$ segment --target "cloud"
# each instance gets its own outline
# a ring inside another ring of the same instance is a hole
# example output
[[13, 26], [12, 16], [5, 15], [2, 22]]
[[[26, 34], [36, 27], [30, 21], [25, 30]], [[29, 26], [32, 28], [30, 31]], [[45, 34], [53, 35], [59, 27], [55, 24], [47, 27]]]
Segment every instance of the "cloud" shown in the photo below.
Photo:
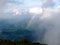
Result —
[[[37, 32], [35, 33], [35, 37], [37, 35], [38, 38], [36, 38], [37, 39], [37, 42], [42, 42], [42, 43], [45, 43], [49, 45], [59, 45], [60, 44], [60, 40], [59, 40], [60, 39], [60, 21], [59, 20], [60, 20], [60, 6], [54, 8], [43, 8], [43, 11], [40, 17], [40, 15], [37, 15], [34, 17], [33, 21], [32, 20], [29, 29], [35, 30]], [[43, 35], [43, 36], [40, 36]], [[43, 37], [41, 38], [41, 37]], [[29, 24], [29, 23], [28, 23]], [[41, 40], [42, 39], [42, 40]]]
[[[8, 15], [8, 19], [11, 16], [13, 18], [12, 14], [14, 13], [14, 15], [18, 15], [20, 14], [23, 15], [24, 13], [26, 14], [23, 16], [18, 18], [19, 19], [21, 20], [21, 19], [24, 19], [25, 20], [25, 19], [28, 19], [28, 16], [27, 16], [24, 18], [25, 15], [29, 15], [30, 16], [33, 13], [33, 15], [31, 17], [30, 21], [28, 22], [29, 25], [29, 22], [30, 22], [30, 28], [27, 29], [32, 29], [32, 30], [35, 30], [36, 32], [34, 35], [36, 35], [37, 38], [37, 42], [47, 43], [48, 45], [59, 45], [60, 44], [60, 6], [54, 7], [55, 3], [53, 0], [45, 0], [42, 5], [43, 8], [41, 8], [40, 3], [38, 3], [38, 1], [37, 1], [37, 4], [35, 4], [35, 2], [33, 3], [31, 0], [30, 2], [27, 3], [25, 2], [26, 3], [25, 5], [22, 5], [22, 7], [19, 6], [19, 5], [16, 5], [16, 4], [12, 5], [12, 4], [7, 4], [9, 8], [8, 9], [6, 8], [5, 10], [4, 8], [1, 8], [4, 7], [4, 6], [7, 0], [2, 0], [0, 1], [0, 10], [2, 10], [2, 11], [0, 11], [0, 17], [1, 17], [1, 13], [3, 15], [6, 16], [7, 19], [7, 16], [6, 15]], [[3, 14], [7, 12], [8, 14]], [[34, 6], [33, 8], [32, 6]], [[53, 9], [52, 7], [54, 7]], [[48, 8], [51, 7], [51, 8]], [[23, 22], [24, 25], [24, 22]], [[16, 7], [16, 6], [18, 6]], [[27, 6], [25, 7], [25, 6]], [[19, 7], [17, 8], [17, 7]], [[21, 10], [21, 9], [23, 9]], [[6, 11], [4, 12], [4, 11]], [[15, 3], [15, 2], [14, 2]], [[31, 2], [32, 2], [32, 3]], [[32, 5], [33, 4], [33, 5]], [[7, 7], [7, 6], [6, 6]], [[30, 7], [29, 6], [30, 6]], [[39, 6], [40, 6], [40, 7]], [[22, 8], [23, 7], [23, 8]], [[29, 7], [29, 8], [28, 8]], [[26, 8], [26, 9], [25, 9]], [[3, 11], [4, 10], [4, 11]], [[11, 13], [12, 12], [12, 13]], [[10, 13], [11, 13], [11, 14]], [[23, 13], [23, 14], [22, 14]], [[9, 15], [8, 14], [9, 14]], [[39, 15], [38, 15], [39, 14]], [[16, 16], [15, 16], [16, 17]], [[22, 18], [23, 17], [23, 18]], [[15, 20], [16, 21], [16, 20]]]
[[[48, 45], [59, 45], [60, 44], [60, 40], [59, 40], [60, 39], [60, 36], [59, 35], [60, 35], [60, 28], [59, 28], [60, 27], [60, 21], [59, 20], [60, 20], [60, 13], [59, 12], [60, 12], [60, 7], [57, 7], [53, 9], [48, 9], [48, 11], [49, 13], [46, 14], [50, 15], [50, 18], [46, 18], [46, 20], [44, 19], [45, 22], [42, 23], [44, 27], [45, 26], [47, 30], [46, 29], [45, 36], [44, 36], [44, 39], [43, 39], [45, 43], [47, 43]], [[49, 25], [49, 24], [51, 25], [52, 24], [53, 26], [50, 27], [49, 29], [49, 26], [46, 25]], [[44, 14], [44, 15], [46, 15]], [[47, 27], [46, 27], [47, 26]]]
[[35, 8], [30, 8], [29, 11], [29, 13], [37, 14], [41, 14], [43, 11], [43, 9], [39, 7], [33, 7]]
[[0, 0], [0, 19], [2, 17], [4, 9], [5, 1], [7, 0]]
[[17, 5], [23, 4], [23, 0], [8, 0], [7, 3], [11, 3]]
[[40, 18], [41, 19], [43, 20], [49, 18], [47, 19], [51, 18], [51, 13], [53, 9], [47, 8], [43, 8], [43, 12]]
[[50, 7], [54, 7], [55, 3], [54, 4], [53, 0], [44, 0], [44, 2], [42, 6], [43, 8], [46, 7], [44, 8]]

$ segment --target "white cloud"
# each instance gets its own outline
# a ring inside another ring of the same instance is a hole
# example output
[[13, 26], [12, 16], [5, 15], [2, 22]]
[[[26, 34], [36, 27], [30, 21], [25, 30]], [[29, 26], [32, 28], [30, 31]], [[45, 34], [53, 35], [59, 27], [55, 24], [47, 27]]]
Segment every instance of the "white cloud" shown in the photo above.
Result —
[[41, 17], [40, 18], [40, 19], [44, 19], [42, 20], [49, 18], [51, 18], [51, 13], [53, 9], [49, 8], [43, 8], [43, 12]]
[[41, 14], [43, 11], [44, 10], [40, 7], [33, 7], [35, 8], [30, 8], [29, 11], [29, 13], [36, 14]]
[[15, 15], [19, 15], [23, 12], [17, 9], [13, 9], [12, 11], [14, 14]]

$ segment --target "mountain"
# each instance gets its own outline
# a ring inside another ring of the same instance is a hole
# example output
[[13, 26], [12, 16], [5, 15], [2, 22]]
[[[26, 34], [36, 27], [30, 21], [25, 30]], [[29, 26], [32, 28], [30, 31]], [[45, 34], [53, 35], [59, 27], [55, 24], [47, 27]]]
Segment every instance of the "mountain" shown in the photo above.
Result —
[[[14, 40], [18, 40], [25, 37], [26, 38], [33, 41], [33, 42], [37, 42], [39, 41], [37, 40], [42, 41], [44, 34], [46, 30], [43, 26], [41, 26], [42, 21], [40, 21], [40, 15], [36, 15], [33, 20], [32, 20], [33, 16], [33, 15], [28, 14], [24, 14], [15, 16], [11, 15], [13, 14], [9, 15], [11, 14], [7, 15], [7, 13], [5, 17], [4, 15], [4, 17], [0, 19], [0, 39], [7, 39]], [[28, 25], [31, 20], [32, 22], [31, 23], [29, 27], [26, 29], [26, 28]]]

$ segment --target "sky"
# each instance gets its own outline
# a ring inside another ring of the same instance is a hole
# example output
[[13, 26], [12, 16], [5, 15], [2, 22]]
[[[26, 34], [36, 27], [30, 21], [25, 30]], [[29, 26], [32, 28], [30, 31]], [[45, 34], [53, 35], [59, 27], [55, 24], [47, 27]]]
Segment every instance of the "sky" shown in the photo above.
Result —
[[[4, 18], [4, 19], [6, 18], [9, 19], [10, 18], [16, 17], [25, 14], [26, 15], [26, 14], [30, 16], [32, 16], [31, 19], [29, 21], [26, 27], [28, 29], [28, 28], [32, 28], [35, 29], [36, 32], [36, 35], [38, 35], [38, 40], [36, 41], [41, 42], [39, 40], [40, 39], [40, 33], [43, 28], [43, 27], [46, 28], [46, 31], [45, 32], [43, 31], [44, 32], [44, 35], [42, 40], [42, 43], [47, 43], [48, 45], [60, 45], [60, 0], [2, 0], [0, 1], [0, 19]], [[37, 22], [40, 22], [37, 26], [36, 25]], [[37, 22], [34, 21], [37, 21]], [[23, 16], [24, 17], [24, 16]], [[37, 19], [36, 18], [37, 18]], [[34, 25], [35, 25], [35, 26]], [[38, 26], [38, 27], [37, 27]], [[39, 30], [38, 29], [39, 29]]]

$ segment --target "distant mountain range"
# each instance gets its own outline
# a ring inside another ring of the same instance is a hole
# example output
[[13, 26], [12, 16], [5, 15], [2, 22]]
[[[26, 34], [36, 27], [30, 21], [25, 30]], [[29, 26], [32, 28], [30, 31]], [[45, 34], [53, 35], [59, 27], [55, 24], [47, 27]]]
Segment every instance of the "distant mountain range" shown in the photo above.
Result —
[[[41, 41], [44, 35], [45, 29], [46, 28], [39, 27], [39, 26], [41, 22], [40, 23], [40, 19], [39, 15], [34, 18], [31, 23], [29, 28], [27, 30], [26, 28], [28, 24], [29, 20], [30, 22], [32, 18], [32, 15], [26, 14], [21, 14], [23, 15], [12, 16], [14, 15], [9, 16], [5, 16], [5, 17], [0, 19], [0, 38], [5, 39], [18, 40], [24, 37], [25, 38], [26, 38], [33, 41], [37, 41], [38, 38], [41, 38], [39, 40]], [[40, 36], [39, 37], [39, 35], [40, 35]]]

